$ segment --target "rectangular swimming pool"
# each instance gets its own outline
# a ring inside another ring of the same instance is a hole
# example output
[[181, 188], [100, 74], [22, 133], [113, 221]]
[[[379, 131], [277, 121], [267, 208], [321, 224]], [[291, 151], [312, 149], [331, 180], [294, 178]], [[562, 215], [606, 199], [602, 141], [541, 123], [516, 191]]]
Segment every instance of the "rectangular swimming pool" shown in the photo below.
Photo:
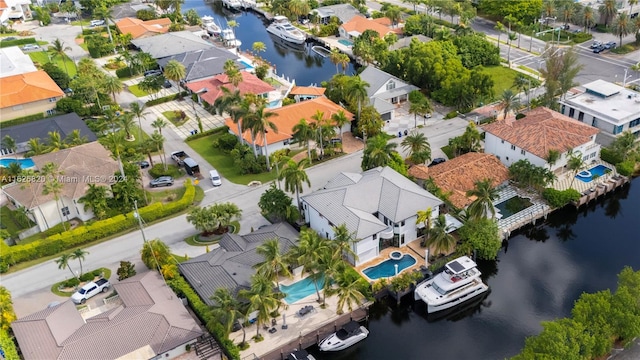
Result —
[[239, 60], [241, 61], [239, 62], [245, 66], [247, 71], [250, 71], [254, 69], [254, 66], [243, 60]]
[[[310, 276], [305, 278], [290, 285], [280, 285], [280, 289], [286, 296], [284, 299], [287, 304], [292, 304], [312, 294], [316, 293], [316, 286]], [[322, 276], [317, 282], [318, 289], [322, 289], [324, 285], [324, 279]]]
[[385, 278], [397, 275], [396, 274], [395, 269], [395, 265], [398, 265], [398, 274], [399, 274], [408, 267], [413, 266], [417, 262], [415, 258], [409, 254], [405, 254], [399, 260], [389, 259], [371, 267], [364, 269], [363, 272], [369, 279], [374, 280], [381, 278]]
[[17, 159], [3, 158], [5, 159], [0, 159], [0, 167], [4, 168], [9, 167], [11, 163], [15, 163], [16, 162], [20, 165], [22, 169], [26, 169], [31, 168], [35, 166], [35, 164], [32, 159], [29, 158], [25, 159]]
[[595, 178], [600, 177], [612, 171], [606, 166], [600, 164], [587, 170], [582, 171], [577, 174], [576, 178], [586, 183], [591, 182]]
[[503, 220], [533, 205], [533, 204], [529, 199], [518, 196], [513, 197], [494, 206], [499, 210]]

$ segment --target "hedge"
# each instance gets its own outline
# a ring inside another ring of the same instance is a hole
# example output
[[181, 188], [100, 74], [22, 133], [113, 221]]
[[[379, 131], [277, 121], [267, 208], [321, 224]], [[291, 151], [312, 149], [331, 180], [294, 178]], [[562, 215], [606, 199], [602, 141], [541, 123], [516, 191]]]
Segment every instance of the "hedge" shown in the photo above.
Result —
[[632, 160], [626, 160], [615, 165], [618, 173], [625, 176], [630, 176], [633, 174], [635, 167], [635, 162]]
[[0, 41], [0, 48], [2, 48], [14, 46], [18, 46], [28, 44], [33, 44], [37, 43], [35, 39], [36, 38], [20, 38], [22, 39], [18, 39], [6, 41], [7, 40]]
[[0, 330], [0, 347], [4, 353], [4, 359], [9, 360], [20, 360], [17, 349], [16, 345], [12, 338], [6, 330]]
[[623, 159], [618, 152], [612, 150], [608, 148], [601, 148], [600, 158], [604, 161], [611, 164], [616, 165], [623, 161]]
[[234, 360], [240, 360], [240, 350], [228, 337], [223, 326], [219, 321], [215, 320], [214, 316], [209, 306], [203, 302], [199, 296], [182, 276], [177, 277], [166, 282], [179, 297], [185, 297], [188, 301], [189, 305], [216, 340], [227, 357]]
[[[42, 240], [37, 240], [27, 244], [11, 246], [9, 250], [0, 254], [0, 272], [6, 272], [9, 266], [47, 256], [54, 255], [70, 248], [85, 244], [138, 226], [137, 220], [132, 212], [125, 214], [121, 214], [111, 218], [98, 221], [57, 234], [52, 235]], [[139, 213], [146, 222], [150, 222], [176, 213], [186, 209], [192, 204], [195, 197], [195, 188], [188, 179], [185, 183], [186, 190], [182, 198], [176, 201], [167, 204], [155, 203], [139, 209]]]
[[198, 134], [188, 136], [185, 140], [186, 142], [198, 139], [204, 137], [220, 133], [228, 133], [229, 131], [229, 127], [225, 125], [221, 127], [212, 129], [197, 133]]
[[543, 190], [542, 197], [554, 208], [558, 208], [562, 207], [566, 205], [572, 201], [576, 201], [580, 199], [581, 195], [577, 190], [573, 189], [567, 189], [563, 191], [558, 190], [551, 188], [547, 188]]
[[131, 68], [127, 66], [116, 70], [116, 76], [119, 78], [127, 78], [140, 74], [140, 72]]
[[2, 123], [2, 127], [5, 128], [30, 122], [40, 120], [45, 118], [45, 116], [44, 112], [40, 113], [39, 113], [9, 120], [7, 121], [3, 121]]
[[162, 97], [152, 100], [150, 100], [146, 102], [146, 106], [151, 106], [155, 105], [172, 101], [176, 99], [181, 95], [183, 97], [188, 95], [188, 91], [184, 91], [180, 94], [175, 94], [164, 97]]

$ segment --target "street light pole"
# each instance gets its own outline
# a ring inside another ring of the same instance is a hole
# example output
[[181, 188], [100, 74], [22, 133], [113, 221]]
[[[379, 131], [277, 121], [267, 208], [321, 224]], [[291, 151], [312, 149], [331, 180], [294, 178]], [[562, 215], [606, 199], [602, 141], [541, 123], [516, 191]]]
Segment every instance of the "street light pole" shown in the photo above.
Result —
[[147, 242], [141, 217], [138, 211], [137, 202], [137, 200], [134, 200], [134, 209], [135, 207], [134, 217], [136, 217], [140, 228], [144, 244], [145, 243]]

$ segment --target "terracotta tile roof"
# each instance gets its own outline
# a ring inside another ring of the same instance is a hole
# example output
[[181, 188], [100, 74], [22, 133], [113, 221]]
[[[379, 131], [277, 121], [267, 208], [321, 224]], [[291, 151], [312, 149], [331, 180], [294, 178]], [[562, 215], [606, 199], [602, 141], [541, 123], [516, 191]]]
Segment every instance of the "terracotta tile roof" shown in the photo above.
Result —
[[381, 38], [390, 32], [399, 34], [402, 33], [401, 28], [391, 28], [391, 22], [388, 18], [384, 17], [376, 19], [369, 19], [362, 16], [354, 16], [350, 21], [340, 26], [347, 32], [355, 31], [361, 34], [368, 30], [373, 30], [377, 32]]
[[419, 179], [424, 180], [429, 178], [429, 169], [426, 165], [422, 164], [417, 164], [419, 165], [414, 165], [409, 168], [408, 173], [411, 176], [417, 179]]
[[0, 0], [0, 9], [4, 9], [8, 8], [8, 6], [4, 0]]
[[4, 108], [12, 106], [20, 105], [42, 100], [64, 96], [64, 92], [59, 87], [49, 76], [46, 72], [41, 70], [17, 75], [0, 78], [0, 89], [3, 89], [0, 93], [0, 108]]
[[[333, 113], [337, 113], [342, 110], [348, 119], [352, 119], [354, 115], [339, 105], [324, 97], [320, 97], [286, 106], [268, 111], [277, 114], [270, 119], [277, 125], [278, 132], [271, 131], [267, 133], [267, 143], [271, 144], [292, 138], [293, 132], [293, 128], [303, 117], [309, 123], [315, 122], [311, 117], [315, 115], [317, 110], [324, 113], [324, 119], [330, 119]], [[237, 126], [230, 118], [226, 118], [224, 123], [229, 127], [231, 131], [237, 135]], [[251, 144], [251, 135], [248, 130], [242, 135], [247, 143]], [[259, 133], [256, 138], [256, 144], [263, 144], [262, 136]]]
[[[227, 74], [220, 74], [211, 78], [188, 83], [187, 86], [192, 92], [199, 92], [206, 88], [208, 92], [200, 94], [200, 98], [210, 104], [214, 103], [216, 99], [223, 95], [222, 86], [233, 92], [237, 89], [230, 83]], [[258, 77], [251, 73], [246, 71], [241, 71], [242, 76], [242, 80], [238, 85], [238, 89], [242, 95], [249, 93], [259, 95], [275, 90], [273, 86], [259, 79]]]
[[128, 33], [131, 34], [133, 39], [151, 35], [158, 33], [167, 33], [171, 24], [171, 20], [168, 18], [162, 18], [145, 21], [135, 18], [128, 17], [120, 20], [116, 23], [119, 31], [124, 34]]
[[[113, 182], [111, 178], [119, 168], [116, 161], [111, 158], [111, 153], [98, 142], [92, 142], [71, 148], [32, 157], [37, 169], [42, 169], [45, 164], [52, 162], [58, 165], [63, 174], [63, 187], [61, 195], [69, 199], [78, 199], [85, 194], [89, 183], [110, 186]], [[33, 185], [33, 190], [29, 186], [22, 188], [19, 183], [13, 186], [4, 187], [2, 191], [28, 209], [32, 209], [39, 204], [43, 204], [54, 199], [52, 194], [46, 195], [42, 194], [42, 188], [44, 184], [42, 181], [36, 181]]]
[[315, 87], [311, 86], [307, 87], [303, 86], [294, 86], [292, 90], [291, 90], [289, 94], [292, 95], [311, 95], [320, 96], [325, 94], [326, 88], [322, 87]]
[[439, 188], [440, 188], [446, 193], [450, 193], [449, 199], [453, 205], [459, 208], [463, 208], [470, 204], [473, 200], [466, 196], [466, 191], [474, 189], [475, 182], [486, 179], [491, 179], [494, 187], [509, 179], [509, 171], [496, 156], [490, 154], [470, 152], [457, 157], [429, 168], [429, 176]]
[[547, 156], [550, 150], [556, 150], [562, 153], [568, 150], [589, 142], [591, 137], [599, 132], [598, 129], [568, 117], [545, 107], [540, 107], [527, 112], [524, 118], [517, 120], [513, 117], [482, 126], [485, 131], [516, 146], [517, 147], [543, 159]]

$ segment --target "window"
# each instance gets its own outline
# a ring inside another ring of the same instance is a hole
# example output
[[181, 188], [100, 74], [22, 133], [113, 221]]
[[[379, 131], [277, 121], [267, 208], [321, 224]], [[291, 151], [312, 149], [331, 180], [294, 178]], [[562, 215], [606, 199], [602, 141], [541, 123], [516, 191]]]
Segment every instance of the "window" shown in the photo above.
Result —
[[563, 104], [561, 108], [561, 113], [564, 114], [565, 114], [565, 111], [566, 105]]
[[329, 239], [329, 233], [327, 232], [325, 232], [325, 238]]
[[614, 126], [613, 133], [614, 134], [618, 134], [622, 132], [623, 130], [623, 125], [618, 125], [620, 126]]
[[391, 80], [386, 84], [386, 90], [390, 90], [395, 89], [396, 86], [395, 81]]
[[375, 240], [377, 239], [377, 234], [373, 234], [372, 239]]
[[57, 98], [55, 97], [51, 97], [53, 98], [49, 98], [49, 102], [56, 102], [57, 100]]
[[55, 109], [51, 109], [46, 111], [47, 115], [53, 115], [57, 112], [56, 111]]
[[640, 125], [640, 118], [633, 120], [629, 123], [629, 128], [630, 128]]
[[511, 150], [516, 150], [516, 149], [515, 145], [511, 145]]
[[405, 225], [405, 221], [402, 221], [400, 224], [400, 226], [404, 226]]
[[583, 122], [584, 118], [584, 112], [580, 111], [578, 115], [578, 120], [582, 122]]
[[66, 206], [61, 209], [61, 211], [63, 216], [69, 216], [70, 214], [69, 208]]
[[521, 154], [523, 155], [527, 155], [526, 154], [525, 150], [521, 150]]
[[568, 116], [572, 118], [573, 118], [575, 113], [575, 109], [574, 108], [570, 108], [569, 113], [569, 115]]
[[593, 127], [597, 127], [598, 125], [598, 119], [595, 117], [593, 117], [592, 124]]
[[596, 155], [596, 152], [594, 152], [590, 154], [589, 157], [590, 158], [592, 158], [596, 157], [597, 153]]
[[501, 140], [501, 143], [504, 144], [504, 140]]

